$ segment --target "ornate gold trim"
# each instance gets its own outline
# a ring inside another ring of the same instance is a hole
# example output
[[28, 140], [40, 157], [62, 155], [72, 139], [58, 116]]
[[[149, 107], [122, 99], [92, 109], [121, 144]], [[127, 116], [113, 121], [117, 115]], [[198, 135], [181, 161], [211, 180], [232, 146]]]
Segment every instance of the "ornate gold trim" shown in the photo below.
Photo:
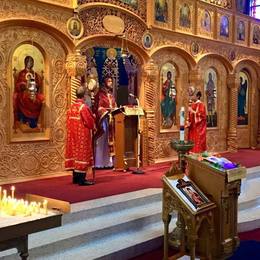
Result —
[[101, 7], [106, 8], [110, 8], [118, 10], [124, 13], [126, 13], [132, 16], [138, 20], [138, 21], [142, 23], [146, 26], [146, 21], [144, 20], [139, 16], [135, 13], [131, 11], [130, 10], [117, 5], [112, 4], [108, 3], [105, 3], [97, 2], [95, 3], [89, 3], [80, 5], [77, 9], [79, 13], [83, 12], [85, 10], [99, 8]]
[[[198, 11], [197, 20], [197, 31], [198, 35], [202, 36], [206, 38], [210, 38], [213, 39], [215, 30], [215, 13], [213, 8], [212, 10], [209, 6], [201, 4], [198, 3], [197, 6]], [[209, 31], [203, 29], [202, 24], [201, 26], [202, 20], [204, 17], [205, 11], [208, 11], [208, 13], [210, 16], [210, 25], [211, 27]]]
[[[216, 23], [217, 29], [217, 37], [215, 37], [219, 40], [227, 42], [232, 42], [233, 36], [233, 14], [231, 13], [225, 12], [218, 10], [217, 17], [217, 25]], [[228, 37], [220, 35], [220, 27], [221, 17], [222, 17], [225, 16], [227, 17], [229, 22], [229, 26]]]
[[[194, 26], [195, 20], [195, 8], [194, 1], [190, 0], [184, 0], [186, 1], [181, 0], [177, 0], [176, 3], [176, 9], [175, 14], [176, 12], [175, 18], [175, 27], [176, 31], [184, 33], [193, 34], [194, 34], [194, 32], [195, 24]], [[179, 24], [180, 22], [180, 11], [184, 4], [187, 4], [189, 8], [190, 12], [190, 27], [184, 27]]]

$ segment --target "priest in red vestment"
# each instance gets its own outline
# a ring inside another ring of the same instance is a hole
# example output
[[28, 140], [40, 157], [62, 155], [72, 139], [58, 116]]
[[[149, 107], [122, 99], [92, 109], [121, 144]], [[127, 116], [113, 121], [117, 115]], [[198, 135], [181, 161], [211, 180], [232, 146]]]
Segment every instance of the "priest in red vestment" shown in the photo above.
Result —
[[113, 81], [111, 77], [107, 77], [104, 81], [104, 84], [96, 95], [95, 98], [94, 111], [96, 115], [96, 119], [97, 131], [95, 136], [96, 140], [95, 153], [95, 167], [100, 168], [108, 168], [113, 167], [114, 145], [114, 124], [113, 117], [111, 113], [116, 107], [115, 99], [112, 93], [113, 89]]
[[204, 104], [203, 104], [200, 99], [202, 95], [200, 91], [198, 91], [194, 97], [194, 101], [189, 107], [188, 129], [188, 140], [192, 141], [194, 142], [194, 146], [191, 152], [197, 153], [201, 153], [205, 151], [206, 151], [206, 130], [207, 126], [206, 117], [206, 109]]
[[77, 98], [75, 103], [71, 105], [71, 106], [67, 113], [67, 137], [65, 157], [65, 167], [67, 170], [72, 169], [73, 171], [73, 183], [77, 183], [80, 185], [91, 185], [95, 183], [86, 180], [86, 173], [91, 172], [93, 164], [92, 139], [92, 132], [91, 132], [94, 127], [94, 117], [91, 111], [88, 107], [84, 102], [85, 88], [79, 87], [76, 91]]

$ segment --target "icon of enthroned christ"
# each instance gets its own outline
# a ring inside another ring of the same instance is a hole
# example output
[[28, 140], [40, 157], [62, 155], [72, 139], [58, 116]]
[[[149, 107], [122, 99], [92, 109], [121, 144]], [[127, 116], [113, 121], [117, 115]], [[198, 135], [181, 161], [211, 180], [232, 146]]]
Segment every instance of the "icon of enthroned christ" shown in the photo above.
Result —
[[13, 127], [15, 131], [19, 128], [22, 132], [39, 131], [39, 127], [38, 123], [44, 101], [44, 97], [42, 93], [43, 83], [42, 77], [37, 73], [33, 69], [34, 63], [34, 59], [30, 56], [26, 56], [24, 60], [24, 68], [15, 77], [14, 84], [13, 101], [14, 123]]

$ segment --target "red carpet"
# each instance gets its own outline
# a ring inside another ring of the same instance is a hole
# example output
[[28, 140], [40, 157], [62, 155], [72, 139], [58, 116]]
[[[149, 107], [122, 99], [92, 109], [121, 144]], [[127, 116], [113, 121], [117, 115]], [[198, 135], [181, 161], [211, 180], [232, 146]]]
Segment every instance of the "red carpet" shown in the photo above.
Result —
[[260, 241], [260, 229], [256, 229], [256, 230], [240, 233], [239, 232], [239, 236], [240, 240], [251, 240]]
[[[100, 198], [113, 195], [135, 191], [148, 188], [158, 188], [162, 187], [161, 177], [170, 167], [171, 163], [163, 163], [149, 166], [144, 169], [145, 174], [141, 175], [135, 175], [130, 172], [125, 173], [123, 172], [114, 172], [111, 170], [96, 170], [96, 184], [92, 186], [83, 186], [73, 185], [71, 182], [71, 176], [65, 176], [25, 182], [15, 184], [16, 190], [16, 196], [22, 196], [28, 193], [34, 194], [56, 199], [67, 201], [73, 203], [89, 200]], [[235, 153], [222, 153], [223, 156], [234, 162], [241, 163], [241, 165], [248, 167], [260, 166], [260, 150], [242, 149]], [[10, 185], [4, 185], [8, 190]]]
[[[136, 175], [129, 172], [114, 172], [111, 170], [96, 170], [96, 184], [91, 186], [79, 186], [75, 184], [72, 184], [72, 180], [71, 176], [65, 176], [25, 182], [15, 184], [16, 192], [16, 196], [22, 196], [28, 193], [65, 201], [72, 203], [95, 199], [113, 195], [135, 191], [148, 188], [158, 188], [162, 187], [161, 177], [169, 168], [171, 164], [169, 163], [162, 163], [144, 168], [145, 173], [140, 175]], [[10, 185], [4, 185], [4, 188], [9, 189]]]

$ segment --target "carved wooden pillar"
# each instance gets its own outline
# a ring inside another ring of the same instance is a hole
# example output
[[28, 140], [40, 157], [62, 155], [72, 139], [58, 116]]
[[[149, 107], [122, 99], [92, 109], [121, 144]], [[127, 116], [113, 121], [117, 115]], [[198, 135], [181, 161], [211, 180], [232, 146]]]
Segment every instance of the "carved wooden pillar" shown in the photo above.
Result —
[[86, 57], [82, 55], [81, 56], [80, 50], [76, 50], [76, 52], [68, 55], [67, 57], [66, 64], [66, 68], [67, 72], [70, 77], [70, 103], [71, 103], [75, 102], [76, 98], [75, 92], [77, 88], [81, 85], [81, 81], [80, 77], [83, 76], [86, 70]]
[[258, 93], [258, 105], [259, 103], [258, 108], [258, 124], [257, 139], [257, 146], [259, 149], [260, 145], [260, 85], [259, 81], [260, 83], [260, 78], [257, 79], [258, 85], [257, 84], [258, 89], [257, 87]]
[[156, 117], [155, 110], [156, 112], [156, 106], [159, 97], [158, 96], [157, 85], [159, 81], [159, 74], [157, 64], [156, 66], [151, 58], [148, 63], [143, 67], [143, 72], [144, 94], [144, 107], [146, 114], [145, 123], [144, 121], [143, 142], [142, 148], [143, 165], [154, 163], [155, 144], [156, 138]]
[[189, 74], [189, 79], [190, 85], [193, 85], [197, 90], [201, 91], [202, 95], [203, 98], [204, 96], [204, 83], [202, 78], [201, 75], [200, 71], [197, 69], [193, 69], [195, 70], [191, 70]]
[[147, 25], [149, 29], [153, 23], [153, 18], [154, 16], [153, 11], [153, 7], [154, 3], [150, 1], [147, 1], [146, 5], [147, 11], [147, 16], [146, 14], [147, 21]]
[[237, 109], [238, 103], [237, 105], [238, 99], [238, 90], [239, 80], [236, 74], [229, 74], [227, 78], [227, 84], [229, 91], [228, 95], [229, 99], [229, 113], [228, 118], [229, 124], [228, 128], [227, 141], [227, 149], [230, 151], [237, 151], [238, 147], [237, 140]]

